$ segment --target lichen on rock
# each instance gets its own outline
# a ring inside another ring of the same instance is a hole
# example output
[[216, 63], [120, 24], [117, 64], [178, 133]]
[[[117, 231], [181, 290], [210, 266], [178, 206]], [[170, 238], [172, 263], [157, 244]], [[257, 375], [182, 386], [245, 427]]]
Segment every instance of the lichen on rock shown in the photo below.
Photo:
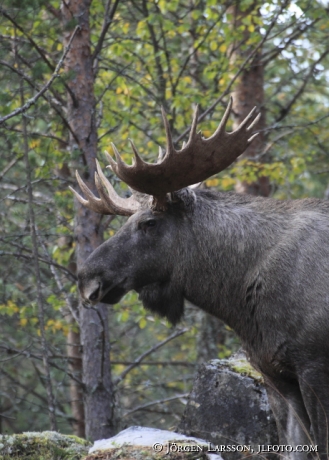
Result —
[[[255, 381], [263, 384], [264, 383], [262, 375], [256, 370], [252, 366], [249, 362], [244, 352], [240, 351], [229, 358], [230, 359], [221, 360], [222, 366], [231, 369], [236, 372], [240, 374], [254, 379]], [[214, 360], [217, 361], [219, 360]]]
[[0, 460], [82, 460], [86, 455], [90, 446], [89, 442], [76, 436], [66, 435], [50, 431], [43, 432], [27, 432], [19, 434], [7, 435], [0, 435]]

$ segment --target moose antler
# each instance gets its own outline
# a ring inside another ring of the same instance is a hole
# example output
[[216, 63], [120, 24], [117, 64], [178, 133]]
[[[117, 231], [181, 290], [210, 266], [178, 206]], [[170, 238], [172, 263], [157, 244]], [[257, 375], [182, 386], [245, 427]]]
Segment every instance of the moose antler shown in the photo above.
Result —
[[[166, 134], [166, 151], [164, 155], [160, 154], [157, 163], [151, 164], [146, 162], [140, 157], [134, 143], [130, 140], [135, 159], [132, 165], [126, 165], [113, 143], [112, 145], [116, 158], [116, 163], [106, 151], [109, 166], [118, 177], [136, 191], [153, 196], [153, 209], [163, 210], [165, 206], [167, 193], [173, 192], [202, 181], [225, 169], [234, 162], [237, 157], [243, 153], [258, 133], [250, 136], [251, 131], [260, 118], [260, 114], [255, 117], [256, 106], [234, 132], [229, 133], [225, 131], [226, 126], [232, 107], [233, 101], [231, 97], [229, 103], [222, 119], [215, 133], [208, 139], [203, 138], [201, 134], [196, 131], [198, 119], [198, 107], [195, 111], [188, 141], [181, 150], [175, 150], [167, 118], [162, 107], [162, 113]], [[127, 199], [120, 198], [106, 179], [97, 161], [97, 172], [95, 176], [96, 186], [101, 198], [96, 198], [77, 174], [78, 181], [81, 188], [89, 200], [84, 200], [78, 193], [74, 192], [80, 202], [96, 212], [108, 214], [119, 214], [130, 215], [137, 211], [141, 206], [133, 196]], [[108, 196], [104, 191], [102, 185], [108, 190]]]
[[230, 114], [233, 102], [231, 98], [220, 124], [214, 134], [209, 139], [204, 139], [201, 134], [196, 132], [198, 116], [198, 107], [195, 111], [187, 144], [179, 151], [175, 150], [167, 118], [162, 108], [162, 114], [166, 132], [166, 152], [164, 158], [160, 162], [153, 164], [146, 163], [139, 155], [132, 141], [131, 143], [135, 159], [134, 164], [130, 166], [123, 162], [120, 155], [112, 143], [117, 162], [107, 155], [111, 168], [120, 179], [125, 182], [133, 189], [156, 197], [160, 197], [206, 179], [228, 167], [245, 150], [256, 135], [250, 136], [250, 132], [259, 119], [260, 114], [249, 124], [255, 116], [256, 106], [234, 132], [228, 133], [224, 130]]
[[[69, 186], [70, 190], [74, 193], [79, 202], [89, 209], [100, 214], [111, 215], [111, 214], [129, 216], [140, 210], [141, 204], [132, 196], [125, 199], [120, 197], [116, 192], [111, 184], [104, 175], [97, 159], [96, 160], [97, 173], [95, 171], [95, 181], [96, 187], [101, 198], [97, 198], [83, 181], [76, 170], [76, 177], [80, 187], [87, 199], [85, 199], [71, 187]], [[107, 189], [107, 195], [104, 190], [103, 186]]]

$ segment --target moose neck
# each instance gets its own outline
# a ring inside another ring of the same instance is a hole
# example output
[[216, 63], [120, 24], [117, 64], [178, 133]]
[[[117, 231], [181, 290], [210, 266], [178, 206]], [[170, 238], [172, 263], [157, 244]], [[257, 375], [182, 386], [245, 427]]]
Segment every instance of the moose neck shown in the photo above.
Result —
[[[230, 194], [213, 194], [209, 192], [199, 193], [194, 213], [190, 220], [190, 240], [186, 251], [185, 258], [188, 262], [183, 269], [185, 273], [185, 288], [184, 297], [197, 306], [223, 320], [239, 334], [242, 339], [251, 332], [246, 331], [246, 319], [249, 315], [251, 321], [255, 305], [262, 292], [263, 273], [261, 263], [271, 258], [272, 248], [278, 244], [287, 225], [287, 213], [279, 211], [273, 220], [273, 210], [279, 207], [276, 201], [264, 198], [259, 198]], [[252, 297], [254, 302], [249, 302]]]

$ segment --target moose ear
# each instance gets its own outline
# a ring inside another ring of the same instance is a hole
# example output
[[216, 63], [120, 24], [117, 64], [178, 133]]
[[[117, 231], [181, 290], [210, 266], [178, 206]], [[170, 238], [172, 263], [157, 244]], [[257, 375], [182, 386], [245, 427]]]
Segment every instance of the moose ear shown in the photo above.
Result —
[[192, 209], [194, 207], [197, 198], [193, 188], [187, 187], [180, 190], [171, 193], [171, 201], [175, 203], [175, 202], [179, 202], [183, 204], [184, 208], [188, 208]]

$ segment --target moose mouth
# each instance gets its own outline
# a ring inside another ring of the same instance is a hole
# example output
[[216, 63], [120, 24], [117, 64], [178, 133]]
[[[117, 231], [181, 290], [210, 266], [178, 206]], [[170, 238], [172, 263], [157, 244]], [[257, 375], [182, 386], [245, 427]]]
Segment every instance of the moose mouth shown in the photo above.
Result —
[[[118, 303], [122, 298], [128, 291], [124, 286], [126, 279], [126, 277], [124, 280], [112, 287], [111, 286], [106, 289], [106, 286], [102, 286], [103, 295], [99, 297], [98, 297], [97, 302], [101, 302], [106, 304], [110, 304], [112, 305]], [[98, 291], [98, 295], [100, 294], [101, 285], [100, 287], [99, 285]], [[97, 291], [95, 294], [97, 295]]]
[[114, 304], [118, 303], [127, 292], [124, 288], [118, 286], [116, 287], [115, 287], [109, 291], [102, 297], [101, 302], [103, 303], [110, 304]]
[[[123, 287], [127, 279], [126, 277], [122, 282], [106, 291], [105, 292], [104, 296], [100, 299], [100, 301], [106, 304], [113, 304], [111, 305], [118, 303], [122, 298], [130, 289], [128, 288]], [[154, 285], [157, 285], [157, 283], [150, 283], [152, 284], [142, 285], [137, 287], [135, 286], [132, 288], [139, 294], [139, 298], [140, 296], [144, 290], [149, 288]]]

